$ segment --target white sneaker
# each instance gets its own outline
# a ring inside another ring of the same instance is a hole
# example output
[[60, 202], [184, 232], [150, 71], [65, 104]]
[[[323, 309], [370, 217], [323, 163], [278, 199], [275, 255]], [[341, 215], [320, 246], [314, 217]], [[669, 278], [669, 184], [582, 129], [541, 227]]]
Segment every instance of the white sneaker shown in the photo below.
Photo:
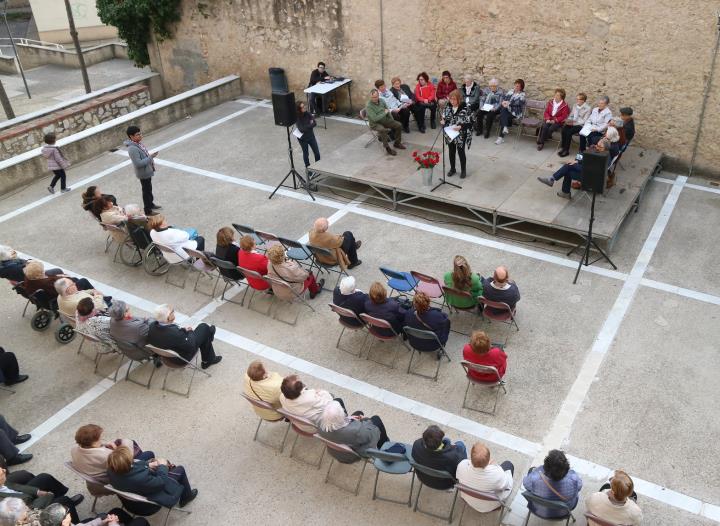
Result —
[[66, 189], [61, 189], [61, 193], [66, 193], [71, 191], [71, 188], [69, 187], [64, 188]]
[[503, 138], [502, 137], [498, 137], [494, 144], [498, 145], [503, 144], [505, 142]]
[[51, 186], [48, 186], [47, 189], [50, 194], [54, 194], [55, 193], [55, 189]]
[[503, 127], [503, 135], [507, 135], [509, 132], [509, 131], [508, 127]]

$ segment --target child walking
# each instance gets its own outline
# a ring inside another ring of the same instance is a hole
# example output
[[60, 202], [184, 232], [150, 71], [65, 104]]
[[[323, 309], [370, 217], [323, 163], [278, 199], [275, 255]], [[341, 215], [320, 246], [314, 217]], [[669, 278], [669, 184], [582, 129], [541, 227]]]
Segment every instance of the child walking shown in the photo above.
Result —
[[71, 188], [66, 188], [66, 178], [65, 169], [69, 167], [70, 163], [63, 155], [59, 148], [55, 146], [56, 138], [55, 133], [49, 133], [44, 136], [45, 145], [42, 148], [41, 152], [47, 160], [48, 170], [52, 171], [54, 175], [50, 184], [47, 188], [52, 195], [55, 191], [55, 185], [59, 179], [62, 193], [69, 192]]

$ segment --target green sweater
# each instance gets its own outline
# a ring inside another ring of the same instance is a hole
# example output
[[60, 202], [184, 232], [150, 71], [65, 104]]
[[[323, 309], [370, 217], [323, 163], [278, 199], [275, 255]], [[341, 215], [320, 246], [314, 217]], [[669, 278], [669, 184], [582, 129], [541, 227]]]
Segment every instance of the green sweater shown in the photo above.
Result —
[[[459, 297], [447, 295], [446, 300], [448, 305], [460, 308], [469, 308], [476, 304], [477, 304], [477, 298], [482, 295], [483, 291], [482, 283], [478, 274], [471, 274], [471, 289], [467, 292], [470, 292], [472, 296], [472, 300], [464, 297]], [[452, 272], [447, 272], [444, 277], [445, 286], [456, 288], [453, 282], [452, 276]]]
[[366, 111], [368, 120], [370, 124], [375, 124], [383, 120], [387, 115], [385, 111], [388, 109], [386, 104], [381, 98], [377, 103], [373, 103], [372, 100], [369, 100], [366, 105]]

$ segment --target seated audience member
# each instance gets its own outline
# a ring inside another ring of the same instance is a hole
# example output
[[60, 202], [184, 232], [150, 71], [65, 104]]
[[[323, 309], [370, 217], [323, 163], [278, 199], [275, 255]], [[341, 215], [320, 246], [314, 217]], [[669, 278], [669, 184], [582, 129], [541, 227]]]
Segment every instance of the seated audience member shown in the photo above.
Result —
[[146, 318], [136, 318], [131, 315], [129, 307], [122, 301], [119, 300], [114, 302], [108, 312], [110, 319], [110, 336], [122, 347], [123, 342], [143, 348], [146, 345], [151, 321]]
[[[75, 507], [85, 499], [80, 493], [70, 498], [64, 495], [56, 495], [49, 491], [42, 490], [39, 487], [27, 484], [21, 484], [7, 480], [7, 469], [4, 467], [0, 467], [0, 500], [10, 497], [20, 499], [28, 506], [35, 509], [42, 509], [53, 503], [59, 503], [66, 507], [74, 522], [80, 522]], [[66, 491], [68, 489], [62, 486]]]
[[29, 377], [28, 375], [20, 374], [18, 361], [14, 353], [7, 351], [2, 347], [0, 347], [0, 383], [2, 383], [6, 386], [11, 386], [26, 381]]
[[116, 205], [113, 205], [112, 201], [106, 198], [102, 197], [95, 200], [93, 207], [94, 213], [99, 216], [102, 223], [114, 225], [118, 225], [128, 220], [127, 216], [122, 208]]
[[[473, 445], [471, 449], [470, 458], [462, 460], [457, 467], [456, 477], [460, 483], [480, 492], [492, 494], [501, 500], [507, 499], [512, 492], [514, 467], [510, 461], [504, 461], [499, 465], [492, 462], [489, 449], [483, 444], [479, 442]], [[462, 493], [461, 496], [469, 506], [481, 513], [488, 513], [498, 508], [501, 503], [476, 498]]]
[[587, 147], [595, 144], [604, 136], [609, 124], [612, 120], [612, 113], [609, 107], [609, 97], [605, 96], [601, 96], [597, 102], [597, 106], [591, 111], [590, 116], [584, 125], [589, 127], [589, 135], [580, 134], [580, 143], [579, 152], [585, 151]]
[[[372, 448], [380, 449], [389, 439], [382, 421], [378, 415], [367, 418], [359, 411], [348, 417], [343, 407], [336, 401], [330, 401], [324, 408], [320, 418], [319, 431], [320, 436], [335, 443], [347, 445], [360, 456], [366, 456], [367, 449]], [[341, 463], [351, 463], [359, 459], [354, 456], [328, 448], [328, 453]]]
[[[607, 140], [609, 156], [609, 162], [611, 162], [620, 154], [620, 134], [617, 128], [609, 125], [603, 138]], [[606, 188], [612, 188], [615, 184], [615, 175], [614, 171], [610, 171], [607, 176], [606, 183]]]
[[[483, 292], [483, 296], [487, 299], [491, 301], [506, 303], [513, 310], [520, 299], [519, 288], [515, 282], [509, 279], [509, 274], [508, 269], [504, 266], [500, 266], [495, 269], [492, 277], [482, 278]], [[487, 307], [489, 313], [494, 314], [502, 314], [503, 311], [497, 310], [491, 307]]]
[[[226, 226], [219, 229], [216, 236], [217, 245], [215, 251], [215, 255], [218, 259], [229, 262], [237, 266], [238, 262], [238, 254], [241, 248], [234, 242], [235, 233], [234, 229]], [[240, 280], [244, 279], [244, 275], [239, 270], [233, 269], [220, 269], [221, 274], [229, 279]]]
[[[392, 86], [390, 90], [398, 101], [399, 100], [402, 104], [409, 104], [409, 109], [415, 118], [418, 128], [421, 133], [425, 133], [424, 119], [425, 108], [420, 107], [415, 98], [415, 95], [408, 85], [403, 83], [399, 77], [392, 77], [391, 82]], [[407, 131], [409, 134], [409, 126]]]
[[630, 107], [622, 107], [620, 110], [620, 119], [622, 120], [623, 124], [619, 131], [620, 131], [620, 146], [623, 146], [628, 143], [631, 142], [635, 135], [635, 127], [633, 115], [633, 109]]
[[[325, 280], [321, 278], [317, 283], [315, 277], [311, 272], [304, 270], [297, 261], [291, 260], [286, 257], [285, 250], [282, 245], [276, 244], [269, 248], [267, 252], [268, 262], [267, 269], [268, 275], [279, 279], [287, 283], [297, 295], [303, 294], [305, 290], [309, 290], [309, 295], [311, 299], [318, 295], [322, 290]], [[287, 301], [291, 301], [295, 300], [295, 295], [283, 287], [277, 286], [273, 284], [273, 291], [276, 297]]]
[[[498, 372], [500, 379], [504, 377], [506, 371], [507, 361], [507, 355], [503, 350], [497, 347], [492, 347], [487, 334], [483, 331], [475, 330], [472, 334], [469, 343], [465, 344], [463, 351], [463, 359], [474, 364], [494, 367]], [[496, 381], [497, 377], [491, 373], [484, 373], [470, 370], [469, 375], [473, 378], [480, 381], [489, 382]]]
[[[244, 386], [243, 390], [244, 394], [253, 399], [263, 401], [270, 404], [276, 409], [281, 407], [280, 399], [283, 377], [276, 372], [267, 372], [262, 361], [256, 360], [249, 365], [244, 378]], [[254, 410], [259, 417], [265, 420], [272, 421], [276, 421], [283, 418], [280, 414], [275, 411], [260, 408], [253, 406]]]
[[134, 204], [127, 204], [124, 208], [125, 215], [127, 216], [129, 222], [144, 226], [147, 221], [147, 216], [145, 216], [143, 209], [140, 205]]
[[315, 247], [324, 248], [331, 252], [331, 256], [316, 256], [321, 263], [331, 265], [339, 265], [342, 269], [347, 270], [354, 268], [363, 262], [357, 258], [357, 250], [361, 247], [362, 241], [356, 241], [352, 232], [346, 230], [342, 235], [332, 233], [328, 231], [329, 223], [326, 218], [322, 217], [315, 220], [313, 227], [309, 233], [309, 244]]
[[[333, 303], [338, 306], [351, 310], [359, 317], [360, 314], [365, 312], [365, 303], [368, 298], [367, 294], [355, 288], [356, 284], [355, 278], [351, 276], [346, 276], [340, 280], [339, 286], [335, 288], [333, 294]], [[351, 323], [355, 320], [345, 320]]]
[[[255, 251], [255, 241], [253, 237], [249, 235], [244, 235], [240, 240], [240, 249], [237, 254], [237, 265], [242, 268], [254, 271], [262, 275], [267, 275], [268, 259], [266, 256]], [[256, 290], [265, 290], [270, 288], [270, 284], [264, 280], [256, 278], [250, 276], [246, 276], [246, 280], [251, 287]]]
[[459, 89], [463, 98], [463, 101], [468, 109], [469, 112], [475, 117], [479, 108], [480, 99], [482, 94], [482, 90], [479, 85], [470, 74], [463, 74], [463, 84]]
[[398, 153], [388, 144], [392, 134], [394, 138], [394, 146], [399, 149], [406, 149], [402, 142], [402, 124], [394, 119], [392, 112], [385, 101], [381, 99], [380, 92], [376, 89], [370, 90], [370, 97], [366, 105], [365, 110], [368, 121], [369, 127], [377, 133], [384, 146], [387, 153], [394, 156]]
[[102, 436], [103, 428], [94, 424], [86, 424], [77, 429], [75, 436], [76, 445], [71, 448], [71, 456], [73, 467], [80, 472], [105, 484], [109, 482], [108, 473], [108, 458], [112, 451], [121, 446], [127, 447], [133, 454], [135, 460], [150, 460], [155, 457], [155, 453], [151, 451], [142, 451], [132, 439], [118, 439], [108, 442], [104, 442]]
[[[175, 324], [175, 316], [174, 309], [165, 303], [156, 307], [153, 312], [156, 321], [150, 323], [147, 339], [147, 343], [156, 347], [174, 351], [187, 362], [191, 362], [199, 350], [201, 354], [201, 369], [205, 369], [222, 361], [222, 356], [216, 355], [213, 346], [215, 327], [202, 322], [194, 329], [188, 327], [182, 328]], [[180, 365], [185, 363], [181, 360], [172, 359]]]
[[562, 128], [570, 112], [569, 107], [565, 101], [566, 94], [565, 90], [561, 88], [557, 88], [554, 93], [554, 97], [547, 102], [543, 116], [543, 123], [538, 134], [537, 143], [537, 150], [539, 151], [543, 149], [545, 141], [551, 138], [554, 132]]
[[[83, 520], [81, 524], [88, 526], [150, 526], [145, 518], [141, 517], [133, 517], [129, 514], [120, 508], [114, 508], [110, 512], [97, 515], [95, 518]], [[67, 509], [61, 504], [51, 504], [51, 505], [40, 511], [34, 510], [31, 514], [35, 513], [40, 526], [75, 526]]]
[[19, 258], [15, 250], [8, 246], [0, 245], [0, 278], [15, 282], [22, 282], [25, 278], [23, 270], [28, 261], [24, 259]]
[[93, 207], [96, 200], [100, 198], [109, 198], [115, 206], [117, 203], [115, 196], [107, 194], [102, 193], [99, 187], [95, 186], [89, 186], [86, 191], [82, 195], [82, 208], [86, 211], [92, 212], [99, 221], [100, 215], [95, 214]]
[[[599, 491], [588, 496], [585, 500], [586, 510], [599, 518], [612, 523], [630, 526], [639, 526], [642, 521], [642, 512], [636, 503], [637, 496], [634, 491], [633, 481], [627, 473], [621, 470], [616, 470], [609, 483], [602, 486]], [[588, 519], [588, 526], [598, 526], [592, 519]]]
[[23, 286], [25, 293], [29, 296], [39, 290], [43, 290], [49, 299], [57, 298], [58, 294], [55, 288], [56, 281], [65, 277], [61, 274], [48, 275], [45, 271], [43, 263], [37, 260], [29, 260], [26, 264], [23, 270], [24, 275]]
[[499, 88], [499, 82], [495, 77], [489, 81], [489, 86], [483, 89], [479, 102], [479, 108], [476, 121], [476, 127], [475, 129], [477, 137], [483, 134], [485, 139], [489, 138], [492, 125], [501, 108], [501, 104], [504, 98], [504, 93], [503, 89]]
[[[187, 475], [183, 466], [173, 466], [166, 459], [142, 460], [134, 462], [132, 450], [125, 446], [117, 446], [108, 457], [108, 477], [112, 486], [117, 489], [141, 495], [152, 501], [165, 507], [172, 507], [176, 505], [183, 507], [190, 502], [197, 496], [198, 490], [191, 487]], [[136, 508], [126, 500], [124, 508], [131, 512]]]
[[[555, 449], [550, 451], [544, 460], [543, 466], [530, 469], [529, 473], [523, 478], [523, 486], [531, 493], [544, 499], [564, 502], [572, 511], [578, 505], [579, 493], [582, 487], [582, 479], [570, 467], [568, 460], [563, 452]], [[566, 514], [561, 510], [551, 509], [528, 502], [528, 508], [539, 517], [549, 519], [560, 517]]]
[[[396, 298], [388, 298], [386, 288], [381, 282], [375, 282], [370, 286], [368, 297], [364, 306], [366, 314], [374, 318], [378, 318], [387, 321], [392, 327], [396, 334], [403, 334], [403, 324], [405, 320], [406, 309], [402, 307]], [[387, 336], [392, 336], [392, 332], [380, 329], [378, 332], [383, 333], [387, 333]]]
[[294, 415], [308, 419], [315, 425], [319, 425], [321, 415], [326, 405], [333, 401], [333, 397], [328, 391], [307, 388], [300, 379], [298, 375], [293, 374], [285, 377], [281, 384], [281, 392], [279, 399], [282, 408]]
[[483, 289], [479, 275], [472, 273], [469, 263], [465, 257], [458, 255], [453, 259], [453, 271], [445, 273], [444, 282], [446, 286], [470, 293], [472, 298], [461, 297], [459, 296], [447, 295], [446, 300], [449, 306], [465, 309], [470, 308], [477, 304], [477, 297], [482, 295]]
[[76, 325], [76, 329], [82, 333], [87, 334], [99, 340], [103, 343], [109, 346], [114, 350], [117, 350], [116, 344], [110, 334], [110, 317], [105, 314], [99, 314], [93, 301], [90, 297], [85, 297], [78, 302], [75, 317]]
[[414, 91], [416, 112], [416, 117], [420, 131], [424, 133], [426, 129], [425, 124], [425, 113], [428, 109], [430, 113], [430, 121], [431, 129], [436, 129], [436, 119], [437, 101], [436, 97], [435, 86], [430, 81], [427, 72], [421, 72], [417, 77], [417, 83]]
[[[312, 71], [308, 85], [308, 87], [312, 87], [318, 83], [332, 78], [326, 70], [325, 62], [319, 61], [316, 68]], [[323, 94], [311, 94], [310, 99], [310, 105], [312, 114], [316, 114], [319, 112], [326, 112], [325, 97], [327, 96]], [[319, 111], [318, 110], [318, 105], [320, 106]]]
[[[51, 492], [56, 497], [63, 497], [68, 493], [69, 489], [52, 475], [45, 473], [41, 473], [36, 475], [26, 470], [16, 470], [11, 472], [8, 468], [7, 462], [4, 457], [0, 456], [0, 469], [5, 470], [6, 482], [15, 484], [35, 487], [42, 491]], [[76, 495], [70, 499], [77, 503], [83, 500], [82, 495]]]
[[32, 459], [34, 455], [20, 453], [16, 446], [31, 440], [31, 434], [19, 434], [6, 420], [0, 413], [0, 455], [6, 460], [8, 467], [26, 462]]
[[573, 107], [571, 112], [562, 129], [560, 149], [557, 154], [561, 157], [568, 156], [573, 135], [579, 134], [592, 111], [592, 107], [587, 101], [587, 95], [582, 92], [577, 94], [576, 98], [576, 102]]
[[[555, 181], [563, 179], [561, 192], [557, 192], [558, 198], [571, 199], [571, 185], [573, 180], [580, 180], [582, 175], [582, 161], [574, 160], [562, 166], [550, 176], [546, 177], [537, 177], [538, 181], [551, 187], [553, 186]], [[598, 143], [590, 147], [591, 151], [604, 152], [609, 150], [610, 144], [606, 139], [602, 138]]]
[[441, 79], [437, 86], [436, 91], [436, 97], [441, 108], [443, 108], [447, 101], [448, 95], [453, 91], [457, 89], [457, 86], [451, 75], [450, 71], [444, 70], [441, 75]]
[[[151, 239], [155, 242], [169, 247], [175, 250], [180, 257], [188, 258], [187, 253], [182, 249], [187, 248], [200, 251], [204, 251], [205, 239], [201, 236], [197, 235], [193, 238], [188, 230], [181, 229], [170, 226], [163, 215], [158, 214], [148, 218], [147, 224], [147, 228], [150, 232]], [[196, 234], [194, 230], [191, 231]]]
[[[413, 308], [405, 313], [404, 325], [416, 329], [435, 333], [443, 347], [448, 340], [450, 329], [450, 321], [448, 315], [437, 308], [431, 307], [430, 298], [423, 292], [416, 292], [413, 298]], [[437, 343], [433, 340], [414, 338], [408, 335], [408, 339], [412, 347], [420, 351], [425, 351], [429, 352], [439, 350]]]
[[[455, 477], [458, 464], [467, 457], [466, 447], [462, 441], [457, 441], [454, 445], [438, 426], [430, 425], [423, 433], [422, 438], [416, 440], [412, 447], [412, 458], [419, 464], [436, 470], [448, 472], [451, 476]], [[435, 489], [444, 490], [454, 487], [454, 481], [450, 479], [433, 477], [417, 471], [415, 476], [424, 484]]]
[[101, 292], [93, 289], [89, 290], [79, 290], [77, 284], [69, 278], [60, 278], [54, 284], [58, 297], [58, 306], [61, 312], [68, 316], [74, 316], [79, 302], [82, 298], [90, 298], [98, 311], [106, 311], [108, 307], [106, 300]]
[[404, 134], [409, 132], [410, 107], [413, 101], [410, 101], [403, 103], [396, 97], [392, 91], [388, 89], [385, 82], [381, 79], [375, 81], [375, 88], [379, 91], [380, 99], [384, 101], [394, 119], [402, 124]]
[[5, 526], [14, 526], [30, 524], [33, 524], [28, 521], [29, 509], [22, 499], [15, 497], [7, 497], [0, 500], [0, 525]]
[[517, 79], [514, 83], [514, 87], [513, 91], [509, 92], [504, 95], [500, 110], [500, 129], [498, 138], [496, 144], [502, 144], [504, 141], [504, 136], [509, 133], [509, 128], [516, 119], [522, 119], [525, 110], [526, 98], [524, 90], [525, 84], [523, 79]]

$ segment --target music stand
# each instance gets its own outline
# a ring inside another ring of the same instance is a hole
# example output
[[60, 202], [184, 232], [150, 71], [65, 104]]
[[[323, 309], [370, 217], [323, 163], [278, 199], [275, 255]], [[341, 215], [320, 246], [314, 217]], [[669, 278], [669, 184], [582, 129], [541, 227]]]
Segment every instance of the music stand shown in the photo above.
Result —
[[[288, 155], [290, 163], [290, 168], [288, 172], [282, 180], [268, 197], [271, 200], [280, 187], [292, 188], [292, 189], [297, 190], [298, 186], [298, 180], [299, 178], [301, 188], [304, 188], [313, 201], [316, 201], [310, 189], [310, 183], [295, 169], [292, 145], [290, 135], [290, 126], [286, 126], [287, 139], [288, 145]], [[292, 175], [293, 183], [292, 187], [284, 184], [285, 182]]]
[[446, 180], [445, 173], [445, 138], [444, 127], [441, 125], [438, 133], [435, 139], [430, 148], [431, 151], [435, 145], [437, 140], [441, 134], [443, 135], [442, 148], [442, 177], [436, 186], [431, 189], [430, 192], [434, 191], [443, 185], [449, 185], [461, 190], [462, 186], [452, 183]]

